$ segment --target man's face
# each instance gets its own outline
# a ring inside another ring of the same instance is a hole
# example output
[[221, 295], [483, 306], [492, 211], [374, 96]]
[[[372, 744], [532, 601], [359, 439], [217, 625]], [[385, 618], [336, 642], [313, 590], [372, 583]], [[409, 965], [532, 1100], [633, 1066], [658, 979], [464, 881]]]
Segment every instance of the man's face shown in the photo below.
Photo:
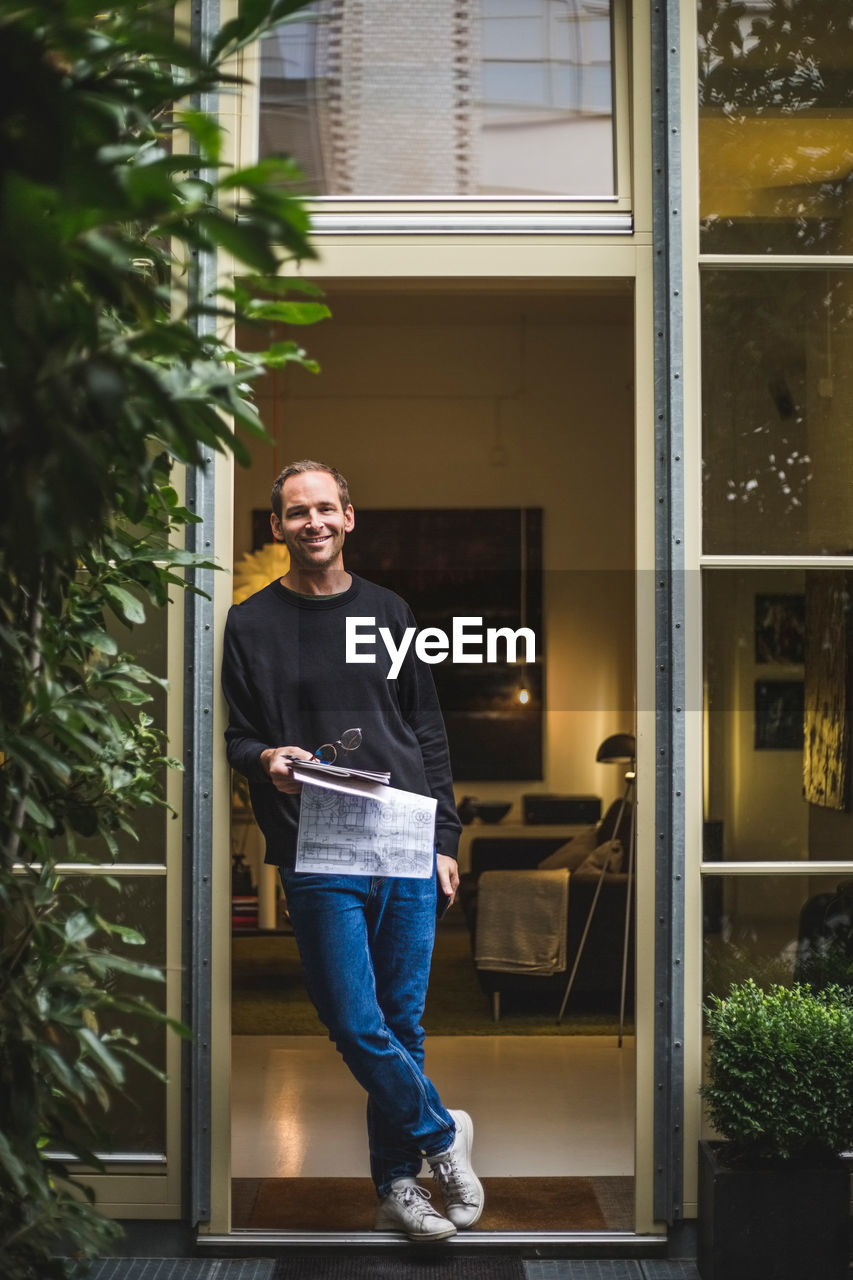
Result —
[[336, 481], [328, 472], [309, 471], [288, 477], [281, 490], [282, 516], [270, 515], [273, 536], [287, 545], [294, 568], [311, 571], [344, 569], [342, 552], [345, 536], [354, 526], [354, 513], [351, 505], [343, 510]]

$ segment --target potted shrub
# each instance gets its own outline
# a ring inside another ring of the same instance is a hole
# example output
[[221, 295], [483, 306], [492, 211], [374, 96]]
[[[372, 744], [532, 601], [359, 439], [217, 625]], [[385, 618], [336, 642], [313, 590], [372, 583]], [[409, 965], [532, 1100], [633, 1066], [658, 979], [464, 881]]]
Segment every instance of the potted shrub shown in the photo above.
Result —
[[853, 996], [848, 989], [832, 985], [819, 992], [806, 985], [773, 985], [763, 991], [752, 979], [732, 986], [727, 997], [712, 996], [704, 1007], [710, 1041], [706, 1083], [701, 1090], [719, 1142], [700, 1142], [698, 1268], [704, 1280], [847, 1280], [848, 1274], [850, 1197], [849, 1166], [841, 1154], [853, 1148]]

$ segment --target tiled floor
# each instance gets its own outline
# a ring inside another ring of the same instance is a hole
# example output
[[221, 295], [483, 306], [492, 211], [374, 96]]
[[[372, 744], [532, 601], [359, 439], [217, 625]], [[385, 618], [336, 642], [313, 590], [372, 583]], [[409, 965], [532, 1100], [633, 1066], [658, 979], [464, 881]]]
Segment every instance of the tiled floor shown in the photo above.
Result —
[[[631, 1176], [634, 1162], [634, 1041], [628, 1038], [620, 1050], [614, 1037], [448, 1036], [428, 1039], [426, 1067], [447, 1105], [470, 1110], [476, 1125], [475, 1154], [477, 1170], [487, 1176]], [[367, 1176], [363, 1091], [350, 1076], [332, 1045], [323, 1037], [252, 1037], [234, 1037], [232, 1055], [232, 1175], [236, 1178], [315, 1176]]]

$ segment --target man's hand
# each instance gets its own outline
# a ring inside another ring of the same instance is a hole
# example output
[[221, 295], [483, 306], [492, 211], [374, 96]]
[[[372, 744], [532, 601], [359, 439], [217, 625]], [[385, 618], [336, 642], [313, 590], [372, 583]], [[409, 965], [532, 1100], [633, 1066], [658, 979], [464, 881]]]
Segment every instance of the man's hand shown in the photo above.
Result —
[[261, 763], [274, 787], [279, 791], [286, 794], [298, 794], [301, 790], [302, 784], [294, 779], [291, 766], [286, 757], [291, 756], [301, 759], [308, 760], [313, 759], [312, 753], [299, 747], [291, 746], [273, 748], [266, 749], [261, 755]]
[[458, 866], [456, 859], [442, 854], [437, 854], [437, 875], [440, 886], [444, 893], [450, 898], [450, 903], [454, 901], [459, 882]]

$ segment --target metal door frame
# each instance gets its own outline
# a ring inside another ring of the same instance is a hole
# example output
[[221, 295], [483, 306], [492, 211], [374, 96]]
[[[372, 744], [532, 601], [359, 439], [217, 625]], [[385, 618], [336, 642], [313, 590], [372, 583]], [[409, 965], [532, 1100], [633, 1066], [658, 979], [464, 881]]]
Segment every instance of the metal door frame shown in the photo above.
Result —
[[[675, 1225], [682, 1215], [684, 1105], [685, 749], [684, 453], [682, 229], [679, 0], [653, 0], [651, 7], [655, 457], [655, 847], [656, 851], [654, 1003], [654, 1214], [659, 1221]], [[208, 597], [188, 593], [186, 601], [186, 659], [184, 837], [184, 1017], [194, 1032], [185, 1060], [186, 1111], [185, 1154], [188, 1215], [195, 1226], [209, 1220], [211, 1199], [211, 973], [213, 842], [213, 710], [217, 696], [212, 570], [198, 570], [191, 576]], [[215, 470], [211, 456], [187, 473], [187, 503], [204, 521], [190, 529], [195, 549], [214, 555]], [[219, 0], [199, 0], [193, 8], [194, 33], [202, 46], [219, 27]], [[216, 263], [196, 264], [195, 287], [202, 296], [215, 280]], [[215, 114], [218, 102], [209, 97], [202, 106]], [[203, 1242], [220, 1245], [229, 1237], [209, 1236]]]

